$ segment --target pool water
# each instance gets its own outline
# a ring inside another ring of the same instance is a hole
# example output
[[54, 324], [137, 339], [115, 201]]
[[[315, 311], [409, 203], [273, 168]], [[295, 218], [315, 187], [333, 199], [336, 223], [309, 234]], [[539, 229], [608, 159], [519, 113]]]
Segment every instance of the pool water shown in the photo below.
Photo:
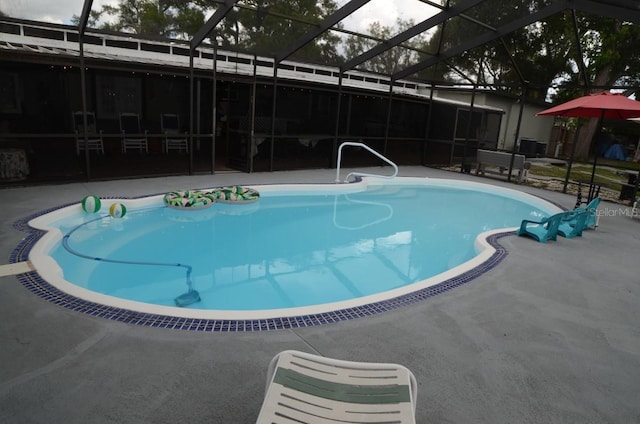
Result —
[[266, 191], [257, 203], [246, 205], [216, 204], [208, 209], [197, 211], [172, 210], [152, 201], [139, 209], [131, 208], [123, 219], [77, 212], [52, 223], [66, 238], [66, 249], [61, 239], [53, 245], [50, 254], [60, 267], [64, 280], [87, 290], [119, 298], [156, 305], [175, 306], [175, 298], [194, 289], [201, 300], [187, 306], [192, 309], [245, 311], [295, 308], [357, 299], [407, 286], [432, 277], [465, 263], [478, 254], [475, 241], [479, 234], [487, 231], [518, 226], [522, 219], [537, 219], [552, 212], [549, 205], [532, 197], [508, 191], [504, 195], [493, 189], [486, 191], [464, 187], [450, 188], [420, 184], [367, 185], [364, 190], [348, 193]]

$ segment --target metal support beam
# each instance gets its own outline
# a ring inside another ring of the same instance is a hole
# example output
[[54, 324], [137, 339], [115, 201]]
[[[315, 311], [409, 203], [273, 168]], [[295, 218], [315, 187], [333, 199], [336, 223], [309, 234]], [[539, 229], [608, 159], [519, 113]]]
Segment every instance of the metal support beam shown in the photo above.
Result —
[[215, 174], [216, 153], [217, 135], [217, 115], [218, 117], [217, 108], [217, 97], [218, 92], [217, 75], [217, 48], [214, 44], [213, 54], [212, 77], [213, 77], [212, 86], [212, 133], [211, 135], [212, 139], [211, 151], [211, 174]]
[[349, 70], [362, 63], [392, 48], [409, 39], [422, 33], [475, 6], [485, 0], [466, 0], [455, 6], [451, 7], [399, 34], [393, 37], [385, 42], [380, 44], [366, 52], [347, 61], [341, 68], [342, 73]]
[[93, 0], [85, 0], [83, 5], [83, 9], [80, 18], [78, 28], [80, 38], [84, 33], [86, 29], [90, 15], [92, 7]]
[[91, 179], [91, 175], [90, 158], [88, 144], [88, 136], [87, 106], [86, 77], [83, 36], [81, 34], [79, 37], [80, 67], [80, 76], [82, 104], [83, 133], [84, 153], [86, 177], [88, 181]]
[[510, 163], [507, 177], [507, 181], [511, 183], [512, 172], [515, 159], [515, 156], [517, 152], [517, 141], [520, 136], [520, 132], [522, 120], [525, 104], [527, 98], [528, 92], [528, 88], [525, 84], [522, 88], [521, 96], [519, 101], [520, 105], [515, 134], [515, 137], [512, 148]]
[[[468, 119], [467, 126], [465, 130], [465, 138], [461, 163], [461, 172], [465, 173], [465, 167], [467, 160], [467, 152], [469, 141], [471, 135], [471, 131], [473, 120], [473, 115], [474, 111], [476, 94], [477, 90], [477, 84], [474, 84], [472, 92], [471, 99], [469, 107], [469, 114]], [[455, 147], [455, 138], [454, 140], [454, 149]]]
[[571, 3], [571, 8], [579, 11], [598, 16], [607, 17], [636, 24], [640, 24], [640, 3], [637, 1], [621, 0], [573, 0]]
[[[202, 109], [201, 111], [202, 104], [201, 100], [202, 92], [202, 78], [198, 78], [195, 82], [196, 86], [196, 94], [195, 113], [196, 131], [195, 138], [196, 142], [195, 144], [198, 151], [199, 151], [201, 144], [202, 125], [201, 123]], [[192, 166], [192, 172], [195, 171], [195, 163]], [[191, 157], [196, 156], [192, 153]]]
[[442, 61], [500, 38], [532, 23], [543, 20], [556, 13], [567, 10], [569, 1], [559, 1], [552, 3], [536, 12], [518, 19], [511, 21], [507, 24], [496, 29], [496, 31], [491, 31], [467, 41], [440, 54], [439, 56], [430, 58], [414, 65], [408, 67], [392, 76], [393, 80], [403, 79], [423, 70], [435, 65]]
[[579, 65], [580, 72], [582, 75], [583, 80], [585, 89], [585, 94], [588, 90], [590, 85], [589, 78], [586, 67], [584, 63], [584, 58], [579, 31], [577, 19], [576, 14], [574, 8], [571, 11], [575, 40], [576, 40], [577, 54], [576, 60]]
[[343, 75], [341, 72], [339, 75], [338, 88], [336, 110], [335, 130], [331, 156], [330, 161], [330, 168], [337, 168], [337, 164], [336, 157], [337, 159], [339, 133], [340, 125], [340, 121], [342, 101], [343, 85]]
[[346, 4], [335, 12], [326, 18], [315, 28], [309, 31], [300, 38], [275, 55], [275, 62], [277, 64], [284, 60], [326, 31], [370, 1], [371, 0], [351, 0]]
[[579, 140], [579, 134], [582, 124], [583, 118], [578, 118], [576, 127], [573, 138], [569, 160], [567, 166], [567, 170], [565, 176], [562, 193], [567, 193], [567, 190], [570, 177], [575, 155], [576, 147]]
[[433, 107], [433, 99], [435, 86], [432, 82], [430, 90], [428, 106], [429, 108], [427, 113], [427, 117], [425, 129], [425, 137], [422, 157], [421, 164], [426, 167], [426, 162], [427, 152], [429, 145], [430, 128], [431, 124]]
[[88, 138], [87, 105], [86, 80], [86, 75], [84, 51], [84, 32], [85, 32], [92, 7], [93, 0], [84, 0], [83, 8], [79, 22], [78, 28], [79, 58], [80, 76], [83, 119], [84, 147], [85, 169], [87, 180], [91, 180], [90, 156], [88, 146]]
[[215, 12], [211, 17], [199, 30], [194, 36], [190, 42], [190, 49], [193, 50], [199, 46], [203, 41], [204, 39], [208, 37], [211, 32], [226, 15], [235, 5], [237, 2], [237, 0], [225, 0], [225, 2], [218, 7]]
[[194, 81], [193, 54], [194, 50], [190, 50], [190, 54], [189, 61], [190, 64], [189, 68], [190, 72], [189, 77], [189, 90], [190, 94], [189, 99], [190, 99], [189, 106], [189, 141], [188, 139], [189, 147], [189, 175], [193, 175], [193, 150], [194, 142], [193, 144], [194, 122]]
[[274, 158], [275, 144], [275, 133], [277, 113], [277, 84], [278, 80], [277, 74], [278, 66], [274, 63], [273, 79], [272, 96], [272, 105], [271, 128], [271, 141], [270, 145], [269, 166], [269, 170], [273, 171]]
[[388, 97], [387, 112], [384, 135], [383, 146], [383, 150], [382, 154], [387, 157], [388, 153], [388, 144], [389, 130], [392, 114], [393, 92], [393, 85], [391, 82], [389, 85]]
[[523, 74], [515, 61], [515, 59], [508, 48], [508, 47], [503, 37], [500, 37], [500, 41], [504, 49], [508, 56], [511, 63], [517, 74], [519, 79], [522, 84], [528, 84], [528, 82], [523, 75]]
[[[584, 95], [588, 94], [590, 90], [590, 82], [586, 66], [584, 63], [583, 54], [578, 25], [575, 9], [571, 9], [574, 33], [577, 49], [577, 55], [576, 60], [579, 64], [580, 72], [582, 76], [584, 84]], [[580, 139], [579, 137], [582, 120], [578, 117], [578, 123], [575, 132], [570, 155], [565, 176], [562, 193], [566, 193], [575, 156], [576, 147]]]
[[255, 121], [256, 113], [257, 91], [257, 57], [255, 54], [252, 63], [253, 61], [253, 79], [251, 88], [250, 105], [250, 133], [247, 150], [249, 157], [249, 173], [253, 173], [254, 163], [254, 149], [258, 150], [257, 149], [255, 135]]

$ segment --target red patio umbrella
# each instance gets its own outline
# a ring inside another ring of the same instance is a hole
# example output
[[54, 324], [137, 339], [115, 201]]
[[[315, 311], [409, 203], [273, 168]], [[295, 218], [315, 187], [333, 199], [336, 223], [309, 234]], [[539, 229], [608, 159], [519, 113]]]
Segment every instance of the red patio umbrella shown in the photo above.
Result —
[[545, 115], [569, 117], [573, 117], [615, 119], [626, 119], [640, 117], [640, 101], [636, 101], [628, 98], [621, 94], [606, 92], [600, 92], [583, 96], [537, 113], [537, 115]]
[[[557, 116], [568, 117], [599, 118], [598, 130], [598, 134], [601, 132], [603, 119], [627, 119], [640, 117], [640, 101], [636, 101], [617, 93], [613, 93], [605, 91], [586, 95], [542, 111], [536, 114], [539, 116]], [[597, 151], [594, 160], [590, 184], [589, 200], [591, 200], [591, 196], [594, 178], [598, 155]]]

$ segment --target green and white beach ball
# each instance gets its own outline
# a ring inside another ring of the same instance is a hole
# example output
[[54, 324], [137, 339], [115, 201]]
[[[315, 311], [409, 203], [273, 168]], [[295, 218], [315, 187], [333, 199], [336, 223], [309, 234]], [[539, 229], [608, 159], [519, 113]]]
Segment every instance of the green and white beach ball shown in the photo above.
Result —
[[99, 197], [92, 195], [88, 195], [83, 198], [81, 204], [83, 211], [90, 213], [98, 213], [101, 208], [101, 201]]
[[110, 206], [109, 211], [110, 216], [114, 218], [121, 218], [125, 216], [127, 210], [124, 204], [119, 203], [115, 203]]

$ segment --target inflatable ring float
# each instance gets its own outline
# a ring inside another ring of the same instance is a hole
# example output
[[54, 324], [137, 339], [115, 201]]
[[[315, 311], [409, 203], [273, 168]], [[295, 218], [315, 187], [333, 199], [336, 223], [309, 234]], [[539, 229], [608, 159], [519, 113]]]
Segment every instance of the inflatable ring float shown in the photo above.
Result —
[[207, 208], [213, 205], [216, 201], [215, 197], [208, 193], [196, 190], [176, 190], [178, 191], [173, 191], [166, 194], [163, 199], [164, 203], [170, 208], [184, 210], [195, 210]]
[[240, 186], [227, 186], [211, 191], [210, 193], [218, 203], [252, 203], [258, 201], [260, 196], [258, 191], [254, 189]]

